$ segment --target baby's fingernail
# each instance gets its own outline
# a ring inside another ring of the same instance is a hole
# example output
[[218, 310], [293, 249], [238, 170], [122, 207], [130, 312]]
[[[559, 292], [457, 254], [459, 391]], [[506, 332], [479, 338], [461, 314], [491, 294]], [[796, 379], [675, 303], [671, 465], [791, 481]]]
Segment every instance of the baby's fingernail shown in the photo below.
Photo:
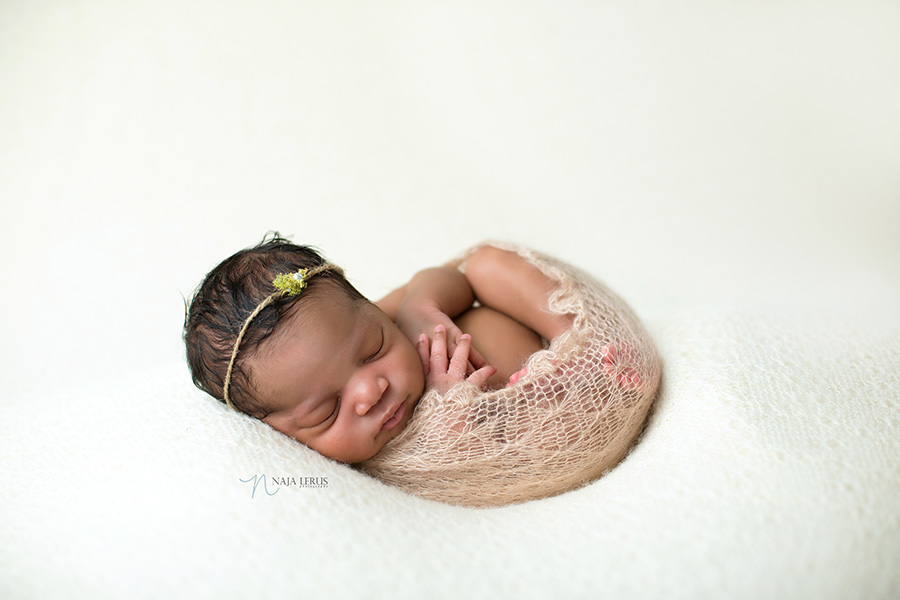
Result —
[[444, 326], [442, 325], [436, 325], [434, 329], [435, 332], [438, 333], [444, 332]]
[[421, 344], [424, 343], [427, 338], [427, 336], [423, 333], [418, 337], [417, 344]]
[[460, 340], [470, 340], [471, 338], [472, 337], [468, 334], [463, 334], [460, 336]]

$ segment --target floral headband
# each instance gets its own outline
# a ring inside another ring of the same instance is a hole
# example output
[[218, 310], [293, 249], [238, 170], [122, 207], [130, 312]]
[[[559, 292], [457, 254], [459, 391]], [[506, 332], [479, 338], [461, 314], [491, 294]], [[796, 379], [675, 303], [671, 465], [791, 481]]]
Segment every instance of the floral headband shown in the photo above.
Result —
[[233, 370], [241, 343], [253, 319], [265, 308], [271, 304], [278, 298], [284, 296], [296, 296], [302, 293], [311, 278], [326, 271], [334, 271], [342, 275], [342, 270], [334, 264], [325, 263], [308, 269], [300, 268], [296, 272], [279, 274], [272, 283], [276, 290], [257, 305], [244, 322], [235, 342], [223, 384], [223, 399], [230, 408], [237, 410], [230, 398], [229, 393]]

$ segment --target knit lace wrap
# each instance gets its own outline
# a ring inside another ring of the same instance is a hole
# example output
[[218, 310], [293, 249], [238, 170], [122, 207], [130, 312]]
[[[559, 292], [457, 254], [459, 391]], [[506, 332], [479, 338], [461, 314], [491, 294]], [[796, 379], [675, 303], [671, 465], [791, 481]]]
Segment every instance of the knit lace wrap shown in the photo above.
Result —
[[[408, 426], [371, 459], [360, 465], [361, 470], [391, 485], [425, 498], [465, 506], [499, 506], [547, 497], [577, 488], [595, 479], [622, 460], [641, 431], [659, 384], [661, 368], [658, 355], [647, 332], [624, 302], [591, 276], [558, 260], [521, 247], [492, 243], [498, 247], [516, 252], [560, 285], [548, 301], [551, 313], [575, 315], [572, 328], [550, 342], [549, 347], [532, 355], [527, 362], [528, 373], [511, 388], [485, 392], [468, 383], [459, 384], [443, 395], [431, 389], [420, 400]], [[457, 263], [464, 270], [466, 258], [479, 248], [471, 248]]]

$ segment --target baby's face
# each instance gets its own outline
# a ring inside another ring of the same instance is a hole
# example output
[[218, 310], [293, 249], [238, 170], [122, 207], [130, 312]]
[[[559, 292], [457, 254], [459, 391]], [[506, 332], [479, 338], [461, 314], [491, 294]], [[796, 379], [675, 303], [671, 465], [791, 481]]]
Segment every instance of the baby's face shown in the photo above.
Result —
[[369, 302], [355, 301], [330, 291], [311, 299], [299, 313], [292, 314], [279, 323], [275, 333], [248, 360], [252, 379], [258, 391], [258, 399], [270, 411], [263, 421], [326, 456], [347, 463], [361, 462], [373, 456], [406, 426], [424, 389], [424, 374], [421, 361], [413, 345], [381, 310]]

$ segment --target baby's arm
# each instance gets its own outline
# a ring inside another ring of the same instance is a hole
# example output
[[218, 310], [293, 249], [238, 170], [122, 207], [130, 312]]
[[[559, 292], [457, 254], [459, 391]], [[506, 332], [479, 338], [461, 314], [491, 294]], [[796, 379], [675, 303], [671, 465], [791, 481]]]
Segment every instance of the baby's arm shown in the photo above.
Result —
[[[547, 309], [549, 296], [557, 284], [517, 254], [491, 247], [483, 247], [469, 257], [465, 274], [452, 266], [437, 267], [418, 272], [409, 283], [391, 293], [377, 303], [414, 343], [422, 333], [429, 335], [437, 324], [446, 328], [449, 352], [451, 356], [464, 330], [472, 335], [474, 342], [498, 372], [490, 381], [492, 387], [502, 386], [520, 368], [529, 355], [541, 348], [540, 337], [551, 340], [571, 326], [571, 315], [552, 315]], [[476, 369], [486, 362], [473, 348], [471, 361]], [[472, 309], [476, 297], [484, 306]]]
[[[400, 328], [407, 337], [415, 343], [421, 334], [430, 336], [436, 326], [441, 325], [446, 332], [449, 353], [452, 355], [463, 333], [453, 319], [470, 308], [474, 301], [474, 294], [464, 274], [451, 266], [443, 266], [423, 270], [419, 272], [405, 285], [392, 292], [376, 303]], [[486, 364], [480, 354], [473, 349], [470, 358], [474, 368], [480, 368]]]
[[[551, 314], [547, 309], [549, 297], [557, 284], [516, 253], [488, 246], [480, 249], [468, 258], [465, 273], [449, 265], [427, 269], [419, 272], [405, 285], [393, 291], [376, 303], [391, 319], [398, 323], [410, 339], [415, 341], [420, 333], [430, 334], [434, 325], [455, 319], [471, 308], [476, 298], [482, 304], [510, 317], [549, 340], [554, 338], [571, 326], [571, 316]], [[452, 344], [461, 334], [451, 324], [448, 330]]]

